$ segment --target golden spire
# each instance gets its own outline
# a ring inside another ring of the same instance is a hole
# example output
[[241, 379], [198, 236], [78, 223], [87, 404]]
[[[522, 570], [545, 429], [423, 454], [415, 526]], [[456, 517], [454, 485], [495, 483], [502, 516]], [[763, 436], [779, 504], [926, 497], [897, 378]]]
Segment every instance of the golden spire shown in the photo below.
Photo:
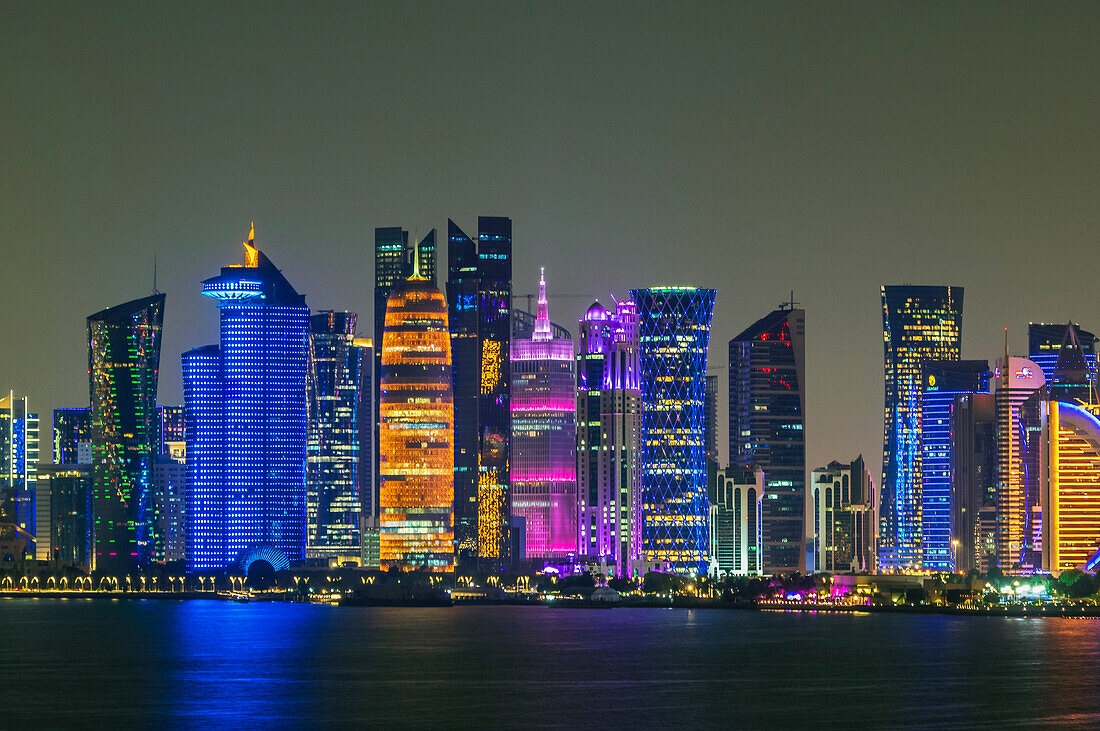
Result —
[[254, 268], [258, 267], [258, 249], [254, 246], [255, 234], [255, 228], [254, 221], [252, 221], [247, 241], [243, 243], [245, 250], [245, 267]]

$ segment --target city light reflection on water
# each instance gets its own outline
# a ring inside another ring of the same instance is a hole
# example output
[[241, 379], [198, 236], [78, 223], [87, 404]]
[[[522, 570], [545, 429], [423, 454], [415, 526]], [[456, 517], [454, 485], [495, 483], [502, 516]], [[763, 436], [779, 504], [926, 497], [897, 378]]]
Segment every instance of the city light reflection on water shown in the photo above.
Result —
[[289, 726], [330, 722], [371, 726], [446, 725], [519, 726], [534, 723], [570, 725], [687, 725], [790, 726], [1034, 724], [1053, 723], [1100, 724], [1100, 621], [906, 615], [857, 615], [630, 609], [595, 610], [530, 607], [362, 608], [204, 601], [74, 601], [0, 600], [1, 656], [10, 681], [5, 692], [5, 726]]

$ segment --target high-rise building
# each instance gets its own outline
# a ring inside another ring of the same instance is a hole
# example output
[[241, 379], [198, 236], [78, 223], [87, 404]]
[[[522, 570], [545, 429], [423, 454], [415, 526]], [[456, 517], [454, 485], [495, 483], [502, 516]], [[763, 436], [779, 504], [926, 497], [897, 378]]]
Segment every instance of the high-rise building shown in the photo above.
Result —
[[640, 323], [641, 390], [643, 395], [642, 436], [642, 547], [645, 561], [664, 564], [677, 573], [706, 573], [709, 568], [709, 512], [704, 435], [705, 425], [705, 374], [712, 313], [716, 294], [715, 290], [690, 287], [661, 287], [631, 290], [631, 299], [637, 305]]
[[916, 570], [921, 560], [921, 486], [920, 405], [922, 368], [925, 362], [933, 360], [959, 360], [961, 351], [963, 288], [950, 286], [900, 286], [882, 286], [885, 377], [883, 463], [881, 490], [879, 558], [881, 570]]
[[185, 434], [184, 406], [166, 406], [162, 405], [157, 407], [157, 414], [159, 438], [158, 454], [171, 456], [175, 453], [175, 459], [184, 459], [186, 439]]
[[540, 279], [537, 316], [530, 337], [513, 339], [511, 350], [512, 389], [511, 398], [512, 421], [510, 471], [513, 514], [525, 518], [525, 550], [528, 559], [559, 560], [577, 553], [576, 406], [573, 342], [571, 337], [557, 338], [551, 332], [544, 274]]
[[478, 558], [487, 567], [500, 567], [510, 562], [508, 534], [511, 522], [511, 499], [509, 479], [509, 465], [511, 425], [510, 385], [511, 381], [510, 345], [511, 333], [512, 224], [511, 218], [478, 216], [478, 334], [480, 357], [480, 382], [478, 406], [479, 455], [478, 460]]
[[596, 302], [586, 312], [579, 322], [579, 346], [577, 356], [577, 433], [579, 520], [578, 546], [580, 554], [613, 564], [617, 575], [625, 577], [641, 573], [642, 550], [641, 535], [641, 427], [642, 407], [638, 312], [633, 300], [616, 301], [613, 313]]
[[119, 575], [150, 564], [155, 560], [154, 551], [156, 525], [151, 488], [152, 467], [159, 441], [156, 405], [165, 294], [158, 293], [97, 312], [87, 318], [89, 345], [89, 370], [93, 452], [94, 570], [111, 575]]
[[182, 354], [187, 446], [188, 489], [186, 511], [187, 571], [221, 570], [237, 562], [244, 567], [260, 556], [277, 570], [289, 567], [289, 561], [303, 558], [306, 537], [305, 476], [307, 429], [306, 397], [309, 315], [305, 300], [254, 243], [254, 228], [244, 246], [244, 264], [222, 267], [220, 275], [203, 281], [203, 294], [219, 301], [221, 344], [198, 348]]
[[360, 532], [363, 502], [360, 497], [359, 448], [361, 398], [370, 398], [370, 392], [363, 394], [360, 387], [363, 364], [367, 341], [355, 337], [356, 313], [328, 311], [311, 316], [307, 406], [309, 414], [306, 481], [307, 533], [306, 556], [361, 558]]
[[[13, 524], [29, 536], [35, 536], [37, 528], [36, 511], [36, 479], [39, 456], [39, 420], [37, 414], [29, 411], [27, 398], [15, 396], [10, 390], [8, 395], [0, 398], [0, 524]], [[28, 538], [25, 549], [26, 556], [35, 557], [35, 542]]]
[[479, 266], [476, 243], [449, 218], [448, 223], [448, 277], [446, 285], [453, 364], [453, 391], [455, 410], [454, 457], [455, 523], [456, 562], [459, 567], [468, 568], [476, 566], [478, 554], [478, 497], [480, 438], [478, 411], [480, 392], [481, 359], [478, 334]]
[[186, 521], [187, 467], [184, 461], [172, 458], [169, 454], [161, 454], [156, 457], [153, 464], [152, 479], [154, 502], [154, 513], [158, 528], [155, 532], [154, 558], [157, 563], [172, 563], [185, 561], [186, 551]]
[[1095, 390], [1099, 387], [1096, 345], [1098, 341], [1096, 336], [1071, 322], [1066, 324], [1029, 323], [1028, 331], [1029, 351], [1028, 359], [1040, 367], [1046, 379], [1046, 387], [1050, 399], [1072, 403], [1080, 401], [1095, 403], [1100, 399]]
[[762, 468], [757, 467], [731, 467], [717, 472], [710, 488], [710, 574], [720, 578], [735, 576], [758, 576], [762, 574], [762, 534], [761, 527], [765, 486], [765, 476]]
[[951, 547], [953, 554], [953, 570], [964, 574], [976, 569], [985, 574], [995, 561], [996, 450], [995, 445], [996, 426], [994, 396], [990, 393], [955, 394], [951, 412], [950, 457], [951, 483]]
[[50, 549], [50, 558], [61, 562], [87, 565], [91, 563], [94, 548], [92, 532], [92, 468], [90, 464], [56, 464], [39, 466], [38, 482], [40, 489], [45, 489], [49, 495], [49, 529], [44, 536], [39, 536]]
[[758, 465], [765, 471], [766, 491], [763, 506], [763, 571], [768, 574], [785, 574], [802, 570], [805, 565], [803, 518], [805, 502], [805, 309], [795, 308], [793, 302], [766, 315], [729, 342], [729, 460], [731, 465], [743, 467]]
[[454, 500], [454, 413], [447, 305], [441, 291], [414, 268], [413, 275], [393, 289], [388, 299], [382, 345], [379, 439], [380, 449], [380, 566], [443, 572], [454, 570], [453, 504]]
[[956, 548], [952, 542], [959, 539], [952, 533], [952, 446], [953, 442], [952, 416], [957, 396], [965, 394], [988, 393], [991, 374], [988, 362], [983, 360], [927, 361], [923, 367], [920, 423], [921, 427], [922, 507], [921, 511], [922, 567], [927, 571], [952, 571]]
[[807, 572], [874, 572], [877, 561], [878, 499], [871, 476], [861, 456], [850, 463], [830, 462], [826, 467], [813, 470], [806, 498], [806, 522]]
[[1096, 418], [1100, 407], [1094, 404], [1085, 406], [1057, 401], [1043, 401], [1042, 406], [1041, 468], [1042, 516], [1042, 568], [1057, 576], [1064, 571], [1074, 569], [1095, 571], [1100, 562], [1100, 418]]
[[92, 464], [91, 408], [83, 408], [54, 408], [53, 413], [53, 464]]
[[1029, 465], [1039, 465], [1034, 450], [1029, 451], [1028, 430], [1037, 415], [1021, 408], [1029, 399], [1035, 397], [1045, 384], [1045, 375], [1035, 363], [1027, 359], [1007, 356], [1006, 342], [1006, 356], [997, 360], [994, 374], [996, 421], [996, 552], [997, 564], [1004, 572], [1019, 572], [1029, 560], [1029, 552], [1034, 550], [1033, 508], [1039, 505], [1037, 475], [1034, 480]]

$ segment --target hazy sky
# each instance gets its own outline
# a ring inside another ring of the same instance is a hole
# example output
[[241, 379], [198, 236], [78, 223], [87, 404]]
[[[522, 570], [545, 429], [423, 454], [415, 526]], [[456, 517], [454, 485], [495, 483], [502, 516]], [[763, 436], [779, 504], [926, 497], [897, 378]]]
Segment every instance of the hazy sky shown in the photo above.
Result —
[[[728, 340], [794, 292], [807, 311], [808, 445], [810, 467], [863, 452], [875, 474], [881, 454], [882, 390], [881, 283], [965, 285], [963, 357], [996, 358], [1007, 325], [1015, 351], [1024, 351], [1028, 320], [1079, 321], [1088, 329], [1100, 328], [1097, 289], [1100, 218], [1100, 5], [1047, 3], [453, 3], [0, 3], [0, 248], [3, 252], [0, 387], [28, 393], [48, 435], [50, 408], [87, 403], [85, 316], [151, 291], [154, 251], [167, 298], [160, 394], [163, 403], [180, 402], [180, 352], [218, 340], [216, 303], [199, 295], [200, 280], [239, 260], [250, 220], [255, 219], [259, 244], [315, 308], [358, 310], [364, 334], [371, 331], [374, 227], [400, 225], [423, 234], [452, 217], [471, 234], [479, 214], [513, 218], [516, 293], [533, 291], [543, 265], [551, 292], [597, 296], [655, 284], [694, 284], [719, 290], [710, 354], [711, 369], [725, 370]], [[551, 299], [551, 317], [574, 328], [585, 299]], [[726, 449], [724, 409], [718, 442]]]

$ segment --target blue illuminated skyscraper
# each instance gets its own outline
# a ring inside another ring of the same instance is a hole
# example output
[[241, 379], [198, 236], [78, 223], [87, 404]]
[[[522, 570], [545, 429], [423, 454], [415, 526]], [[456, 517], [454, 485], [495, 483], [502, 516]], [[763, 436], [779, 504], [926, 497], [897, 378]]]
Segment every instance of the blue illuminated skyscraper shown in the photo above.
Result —
[[[39, 458], [39, 415], [29, 411], [27, 397], [17, 397], [10, 390], [8, 395], [0, 398], [0, 524], [13, 524], [26, 536], [25, 553], [31, 558], [35, 557], [36, 546], [33, 538], [36, 534], [36, 477]], [[21, 560], [23, 556], [17, 555], [12, 557], [0, 556], [0, 560]], [[48, 546], [49, 536], [45, 535], [44, 539]]]
[[220, 275], [203, 281], [203, 294], [219, 301], [222, 344], [190, 350], [182, 355], [188, 469], [187, 530], [187, 567], [190, 572], [223, 569], [236, 562], [246, 567], [252, 557], [261, 556], [278, 570], [303, 557], [306, 535], [305, 476], [307, 430], [306, 386], [308, 353], [309, 312], [304, 300], [263, 253], [256, 249], [250, 232], [243, 265], [223, 267]]
[[953, 416], [957, 396], [988, 392], [991, 375], [988, 362], [979, 360], [955, 361], [938, 361], [925, 362], [923, 370], [921, 405], [921, 500], [922, 568], [933, 571], [954, 571], [952, 540], [963, 540], [952, 532], [952, 513], [954, 498], [952, 467], [954, 436], [952, 432]]
[[1061, 324], [1029, 323], [1028, 331], [1029, 351], [1028, 358], [1041, 368], [1047, 380], [1046, 386], [1051, 400], [1075, 403], [1079, 400], [1094, 404], [1097, 398], [1096, 389], [1100, 384], [1098, 380], [1098, 366], [1096, 349], [1097, 337], [1073, 323]]
[[706, 363], [715, 290], [686, 287], [662, 287], [630, 291], [638, 310], [640, 329], [641, 388], [644, 407], [642, 421], [642, 548], [645, 561], [667, 563], [676, 573], [706, 573], [709, 564], [708, 495], [706, 477], [705, 431], [705, 387]]
[[884, 410], [883, 477], [881, 487], [879, 564], [881, 570], [917, 570], [921, 559], [921, 463], [920, 418], [921, 377], [924, 363], [933, 360], [959, 360], [961, 348], [963, 288], [950, 286], [901, 286], [882, 286], [881, 294], [884, 335]]

